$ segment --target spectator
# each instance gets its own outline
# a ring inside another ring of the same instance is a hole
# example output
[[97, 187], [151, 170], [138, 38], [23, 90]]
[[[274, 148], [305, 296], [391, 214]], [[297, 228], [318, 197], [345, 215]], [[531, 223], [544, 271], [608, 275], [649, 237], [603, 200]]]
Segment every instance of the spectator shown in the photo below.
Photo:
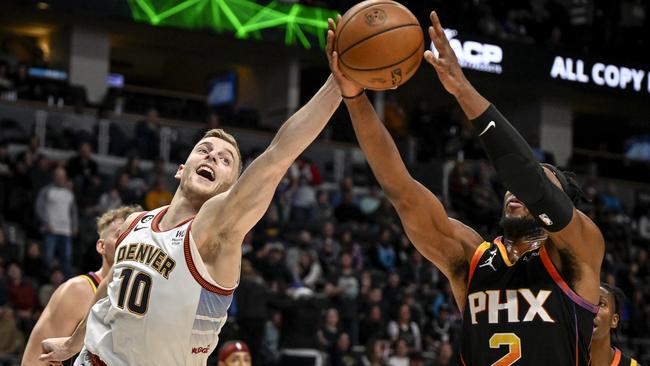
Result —
[[337, 309], [333, 308], [328, 308], [325, 314], [325, 321], [318, 331], [319, 342], [322, 350], [324, 350], [331, 358], [335, 353], [338, 339], [341, 333], [341, 329], [339, 321], [339, 314]]
[[7, 195], [10, 187], [9, 186], [10, 180], [13, 173], [11, 167], [11, 162], [8, 150], [7, 142], [0, 140], [0, 220], [3, 218], [4, 214], [5, 207], [8, 197]]
[[353, 201], [353, 196], [352, 192], [347, 192], [343, 194], [343, 199], [341, 203], [336, 207], [334, 211], [334, 215], [339, 223], [356, 222], [361, 222], [364, 218], [363, 214], [357, 205]]
[[40, 308], [45, 308], [53, 294], [56, 289], [64, 282], [65, 278], [63, 273], [59, 270], [55, 268], [50, 275], [49, 282], [41, 286], [38, 291], [38, 298]]
[[29, 334], [35, 322], [33, 318], [34, 312], [37, 306], [37, 295], [35, 290], [31, 283], [23, 278], [22, 270], [17, 262], [13, 262], [8, 265], [7, 270], [8, 279], [7, 286], [8, 302], [16, 312], [19, 327], [25, 334]]
[[9, 69], [8, 64], [4, 61], [0, 60], [0, 93], [7, 92], [5, 91], [13, 90], [13, 83], [8, 74], [9, 74]]
[[366, 347], [366, 351], [364, 356], [362, 359], [362, 364], [365, 366], [388, 366], [387, 361], [388, 355], [390, 348], [388, 341], [381, 339], [373, 339], [369, 341]]
[[323, 222], [333, 217], [333, 208], [330, 202], [329, 195], [327, 191], [319, 191], [317, 194], [317, 200], [316, 205], [313, 212], [312, 221], [318, 223]]
[[341, 233], [340, 240], [341, 246], [341, 250], [349, 252], [353, 258], [353, 266], [357, 272], [363, 270], [365, 261], [364, 256], [363, 250], [360, 244], [354, 240], [352, 230], [346, 229]]
[[251, 357], [254, 365], [262, 364], [262, 343], [266, 326], [268, 299], [268, 292], [263, 280], [256, 272], [249, 260], [243, 259], [241, 264], [242, 268], [241, 281], [235, 294], [238, 313], [237, 314], [237, 321], [240, 328], [241, 339], [251, 347]]
[[[77, 155], [69, 159], [66, 165], [67, 174], [74, 184], [77, 194], [83, 198], [88, 198], [92, 202], [92, 196], [95, 195], [94, 199], [96, 199], [96, 192], [100, 184], [98, 164], [91, 156], [92, 152], [92, 145], [88, 142], [81, 142], [79, 146], [78, 153]], [[82, 206], [86, 206], [85, 204], [81, 204]]]
[[410, 362], [409, 356], [409, 349], [407, 343], [404, 339], [398, 339], [395, 349], [395, 353], [389, 357], [388, 362], [388, 366], [409, 366]]
[[446, 342], [452, 342], [451, 336], [452, 320], [447, 306], [443, 306], [440, 310], [435, 318], [431, 322], [431, 332], [427, 332], [427, 334], [431, 335], [435, 341]]
[[36, 204], [36, 211], [42, 224], [42, 229], [45, 235], [45, 259], [48, 265], [52, 265], [55, 252], [59, 252], [60, 259], [62, 263], [64, 273], [68, 278], [71, 274], [72, 246], [72, 236], [76, 235], [78, 228], [77, 224], [78, 220], [74, 194], [70, 188], [71, 185], [67, 179], [65, 170], [61, 165], [54, 170], [54, 183], [45, 187], [39, 192]]
[[142, 196], [139, 195], [132, 187], [130, 180], [130, 175], [126, 172], [122, 172], [118, 177], [117, 184], [116, 188], [119, 194], [122, 204], [131, 205], [140, 204]]
[[100, 196], [99, 200], [95, 209], [95, 213], [100, 215], [105, 212], [119, 207], [123, 204], [120, 192], [116, 186], [114, 186], [103, 192]]
[[367, 313], [361, 324], [360, 329], [359, 344], [367, 344], [371, 339], [382, 338], [386, 338], [386, 325], [381, 306], [377, 305], [373, 305]]
[[28, 69], [27, 65], [21, 63], [18, 66], [16, 75], [14, 83], [17, 94], [18, 99], [32, 99], [35, 97], [34, 92], [34, 86], [28, 75]]
[[27, 247], [26, 253], [23, 259], [22, 266], [25, 276], [36, 283], [40, 283], [46, 280], [48, 274], [47, 265], [44, 261], [41, 252], [41, 245], [36, 241], [30, 241]]
[[296, 278], [298, 282], [304, 286], [315, 289], [317, 284], [321, 281], [323, 271], [320, 264], [317, 259], [318, 257], [310, 250], [303, 250], [300, 254]]
[[422, 347], [420, 328], [415, 322], [411, 321], [410, 309], [408, 305], [402, 305], [399, 310], [398, 319], [389, 321], [387, 332], [392, 342], [395, 342], [399, 339], [405, 339], [410, 351], [420, 351]]
[[313, 186], [309, 185], [308, 178], [304, 176], [301, 176], [292, 182], [292, 188], [290, 189], [291, 203], [291, 220], [296, 223], [303, 224], [312, 220], [317, 202], [316, 197], [316, 192]]
[[370, 187], [369, 195], [365, 195], [361, 200], [359, 206], [362, 213], [367, 216], [374, 214], [381, 204], [380, 191], [379, 187], [374, 185]]
[[650, 206], [647, 211], [639, 218], [638, 222], [638, 226], [639, 236], [642, 240], [646, 242], [646, 245], [650, 244]]
[[264, 361], [263, 365], [275, 365], [279, 357], [279, 353], [280, 331], [282, 327], [282, 313], [278, 311], [272, 311], [271, 313], [270, 320], [267, 320], [265, 325], [264, 338], [262, 344], [262, 356]]
[[20, 154], [13, 169], [13, 174], [9, 184], [10, 190], [6, 204], [6, 213], [11, 213], [12, 220], [21, 224], [27, 229], [37, 231], [38, 229], [34, 224], [34, 192], [29, 174], [33, 166], [33, 155], [29, 150]]
[[434, 363], [434, 366], [451, 366], [455, 364], [453, 360], [453, 349], [451, 343], [447, 342], [443, 342], [439, 348], [437, 357]]
[[255, 263], [255, 268], [259, 270], [265, 281], [269, 283], [278, 282], [284, 284], [285, 286], [291, 284], [293, 281], [293, 277], [284, 261], [285, 257], [284, 244], [275, 242], [277, 243], [268, 243], [262, 249], [257, 252], [257, 257]]
[[392, 235], [389, 229], [385, 228], [381, 231], [377, 243], [373, 247], [373, 259], [375, 267], [384, 271], [389, 272], [394, 271], [396, 264], [396, 256], [395, 251], [392, 244]]
[[17, 260], [18, 256], [18, 251], [16, 245], [8, 242], [4, 231], [0, 226], [0, 265], [5, 265], [9, 262]]
[[148, 210], [153, 210], [159, 207], [165, 206], [170, 204], [173, 197], [173, 194], [166, 189], [164, 180], [161, 176], [156, 180], [156, 185], [150, 189], [145, 198], [145, 208]]
[[24, 335], [17, 326], [13, 310], [8, 306], [0, 305], [0, 365], [16, 365], [20, 359], [19, 354], [20, 350], [24, 347]]
[[148, 188], [146, 180], [146, 176], [141, 169], [141, 164], [139, 156], [136, 154], [131, 154], [127, 160], [126, 166], [122, 169], [121, 174], [128, 174], [128, 187], [135, 195], [137, 200], [140, 201], [143, 199]]
[[353, 353], [351, 349], [351, 343], [349, 335], [344, 332], [339, 335], [337, 342], [335, 350], [330, 357], [331, 362], [331, 366], [361, 366], [363, 365], [359, 356]]
[[139, 152], [143, 158], [150, 160], [155, 160], [159, 155], [160, 124], [158, 111], [154, 108], [150, 108], [146, 113], [145, 118], [136, 124], [135, 133], [135, 146], [137, 146]]

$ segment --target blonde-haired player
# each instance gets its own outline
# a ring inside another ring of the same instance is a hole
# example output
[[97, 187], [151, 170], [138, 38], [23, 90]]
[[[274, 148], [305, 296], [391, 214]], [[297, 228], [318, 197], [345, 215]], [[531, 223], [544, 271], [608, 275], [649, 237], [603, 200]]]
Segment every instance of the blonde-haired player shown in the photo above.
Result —
[[41, 353], [41, 342], [47, 338], [71, 335], [79, 323], [83, 320], [94, 301], [95, 293], [100, 282], [108, 273], [113, 263], [116, 242], [119, 234], [119, 228], [130, 214], [143, 210], [138, 206], [124, 206], [106, 212], [98, 218], [96, 224], [99, 237], [96, 243], [96, 249], [102, 259], [102, 265], [99, 270], [71, 278], [59, 287], [53, 294], [42, 314], [32, 331], [21, 362], [21, 366], [42, 365], [47, 365], [47, 363], [37, 360]]
[[[71, 337], [46, 340], [42, 345], [46, 353], [40, 357], [45, 361], [63, 361], [84, 347], [74, 365], [204, 365], [217, 344], [220, 331], [226, 320], [233, 292], [239, 282], [242, 239], [265, 213], [273, 197], [278, 184], [292, 163], [318, 135], [339, 105], [342, 95], [349, 96], [349, 90], [340, 88], [331, 75], [314, 97], [283, 124], [268, 148], [250, 164], [240, 177], [241, 158], [235, 139], [221, 130], [210, 130], [193, 148], [185, 163], [180, 166], [175, 176], [181, 182], [170, 205], [129, 218], [119, 239], [113, 271], [97, 292], [98, 301], [87, 318]], [[328, 34], [328, 56], [331, 60], [334, 33], [330, 30]]]

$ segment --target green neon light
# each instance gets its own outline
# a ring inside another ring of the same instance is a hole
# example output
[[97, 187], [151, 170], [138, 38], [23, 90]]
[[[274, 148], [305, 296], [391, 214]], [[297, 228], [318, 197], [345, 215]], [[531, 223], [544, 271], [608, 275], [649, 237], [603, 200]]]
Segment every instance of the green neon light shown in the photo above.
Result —
[[275, 0], [267, 5], [258, 4], [252, 0], [128, 0], [133, 20], [157, 26], [168, 26], [195, 29], [210, 28], [220, 33], [225, 31], [234, 33], [236, 38], [245, 39], [262, 39], [264, 31], [272, 28], [284, 30], [284, 40], [287, 45], [299, 44], [309, 50], [312, 46], [312, 42], [317, 42], [320, 48], [324, 48], [326, 42], [327, 18], [336, 18], [337, 12], [333, 10], [305, 6], [298, 4], [285, 4]]

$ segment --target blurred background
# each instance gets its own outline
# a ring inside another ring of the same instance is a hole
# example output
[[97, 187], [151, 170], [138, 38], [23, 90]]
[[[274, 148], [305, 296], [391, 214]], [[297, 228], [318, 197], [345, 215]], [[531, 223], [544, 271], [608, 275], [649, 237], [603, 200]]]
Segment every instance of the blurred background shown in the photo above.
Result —
[[[206, 129], [221, 127], [237, 136], [246, 164], [264, 149], [281, 123], [313, 95], [329, 75], [323, 51], [326, 19], [351, 7], [356, 1], [150, 0], [3, 0], [0, 9], [0, 365], [17, 365], [28, 335], [55, 288], [71, 276], [99, 268], [94, 218], [122, 204], [139, 203], [148, 210], [168, 203], [176, 188], [173, 173]], [[600, 226], [608, 243], [601, 280], [621, 288], [626, 294], [621, 331], [614, 342], [643, 363], [650, 363], [650, 138], [650, 67], [646, 51], [650, 36], [649, 3], [641, 0], [498, 0], [403, 1], [426, 28], [430, 11], [436, 9], [469, 80], [509, 118], [533, 147], [539, 159], [575, 171], [590, 201], [578, 207]], [[340, 108], [319, 138], [286, 174], [266, 215], [245, 239], [241, 282], [220, 340], [243, 339], [251, 346], [255, 365], [454, 365], [461, 319], [445, 277], [413, 249], [391, 205], [385, 200], [357, 146], [345, 108]], [[412, 80], [398, 90], [368, 94], [394, 137], [413, 175], [442, 199], [451, 216], [468, 223], [488, 239], [497, 236], [503, 190], [462, 112], [441, 86], [432, 68], [424, 62]], [[72, 234], [72, 255], [44, 255], [42, 223], [34, 212], [40, 190], [53, 182], [73, 188], [80, 230]]]

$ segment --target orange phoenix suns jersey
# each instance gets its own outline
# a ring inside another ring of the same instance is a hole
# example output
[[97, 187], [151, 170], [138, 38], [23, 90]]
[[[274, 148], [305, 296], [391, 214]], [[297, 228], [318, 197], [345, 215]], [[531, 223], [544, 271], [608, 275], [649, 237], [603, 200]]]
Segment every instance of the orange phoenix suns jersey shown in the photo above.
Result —
[[489, 365], [496, 366], [520, 365], [545, 366], [569, 366], [588, 365], [594, 318], [598, 308], [577, 295], [564, 281], [551, 261], [544, 246], [525, 253], [514, 264], [509, 261], [500, 237], [492, 243], [485, 242], [477, 249], [471, 261], [466, 302], [463, 312], [461, 363], [467, 366]]
[[611, 364], [611, 366], [640, 366], [636, 360], [624, 354], [618, 349], [614, 347], [615, 354]]

